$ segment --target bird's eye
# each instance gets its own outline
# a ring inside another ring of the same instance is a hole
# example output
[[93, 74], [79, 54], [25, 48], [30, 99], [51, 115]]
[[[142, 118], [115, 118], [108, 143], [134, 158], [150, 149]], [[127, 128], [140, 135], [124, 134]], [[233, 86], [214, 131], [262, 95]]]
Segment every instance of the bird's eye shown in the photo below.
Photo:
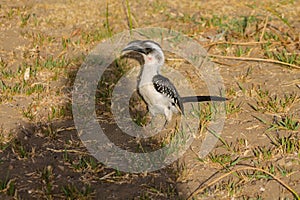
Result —
[[152, 52], [152, 49], [150, 48], [145, 48], [145, 53], [148, 54]]

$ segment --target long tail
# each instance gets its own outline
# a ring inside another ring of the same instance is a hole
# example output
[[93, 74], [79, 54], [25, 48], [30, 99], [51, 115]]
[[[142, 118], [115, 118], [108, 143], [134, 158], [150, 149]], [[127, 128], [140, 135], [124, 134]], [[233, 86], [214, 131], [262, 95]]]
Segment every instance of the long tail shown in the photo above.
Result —
[[196, 102], [211, 101], [224, 101], [228, 100], [227, 98], [216, 96], [186, 96], [188, 97], [183, 97], [181, 98], [182, 102], [183, 103], [192, 102]]

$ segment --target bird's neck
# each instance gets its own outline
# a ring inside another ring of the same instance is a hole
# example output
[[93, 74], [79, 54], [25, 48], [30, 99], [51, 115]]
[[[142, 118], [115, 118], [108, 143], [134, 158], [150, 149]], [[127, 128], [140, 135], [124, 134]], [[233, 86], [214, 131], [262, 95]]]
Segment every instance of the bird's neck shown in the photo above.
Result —
[[142, 68], [142, 71], [140, 79], [140, 83], [139, 84], [140, 86], [143, 85], [151, 83], [152, 85], [152, 80], [154, 75], [160, 74], [160, 70], [161, 64], [154, 63], [148, 64], [146, 62]]

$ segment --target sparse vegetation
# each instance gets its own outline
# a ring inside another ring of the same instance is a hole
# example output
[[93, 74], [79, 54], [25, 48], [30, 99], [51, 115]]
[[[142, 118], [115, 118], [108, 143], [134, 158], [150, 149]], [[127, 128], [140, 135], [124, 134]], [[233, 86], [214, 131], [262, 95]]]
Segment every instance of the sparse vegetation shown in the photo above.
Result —
[[79, 186], [71, 185], [67, 185], [63, 187], [62, 186], [62, 191], [64, 192], [66, 199], [82, 199], [91, 198], [92, 196], [92, 191], [91, 186], [87, 185], [86, 185], [82, 188], [77, 187]]
[[290, 109], [299, 99], [298, 95], [296, 93], [286, 94], [285, 93], [283, 97], [279, 97], [278, 95], [271, 95], [269, 91], [259, 88], [256, 90], [257, 96], [257, 101], [256, 99], [257, 106], [252, 106], [254, 110], [258, 111], [259, 110], [264, 112], [279, 113], [285, 113], [289, 111]]
[[6, 193], [9, 196], [14, 196], [15, 192], [15, 187], [14, 180], [9, 180], [7, 176], [4, 180], [0, 180], [0, 192]]

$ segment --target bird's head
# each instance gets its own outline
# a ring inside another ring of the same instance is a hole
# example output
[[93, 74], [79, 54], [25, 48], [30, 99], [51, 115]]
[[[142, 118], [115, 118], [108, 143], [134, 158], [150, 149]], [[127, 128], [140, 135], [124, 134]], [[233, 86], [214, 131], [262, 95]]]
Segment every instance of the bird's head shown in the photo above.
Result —
[[129, 52], [133, 51], [138, 53], [142, 55], [144, 59], [145, 64], [155, 64], [162, 65], [164, 62], [164, 55], [162, 50], [159, 44], [153, 41], [149, 40], [136, 40], [129, 43], [128, 44], [122, 51], [123, 52]]

